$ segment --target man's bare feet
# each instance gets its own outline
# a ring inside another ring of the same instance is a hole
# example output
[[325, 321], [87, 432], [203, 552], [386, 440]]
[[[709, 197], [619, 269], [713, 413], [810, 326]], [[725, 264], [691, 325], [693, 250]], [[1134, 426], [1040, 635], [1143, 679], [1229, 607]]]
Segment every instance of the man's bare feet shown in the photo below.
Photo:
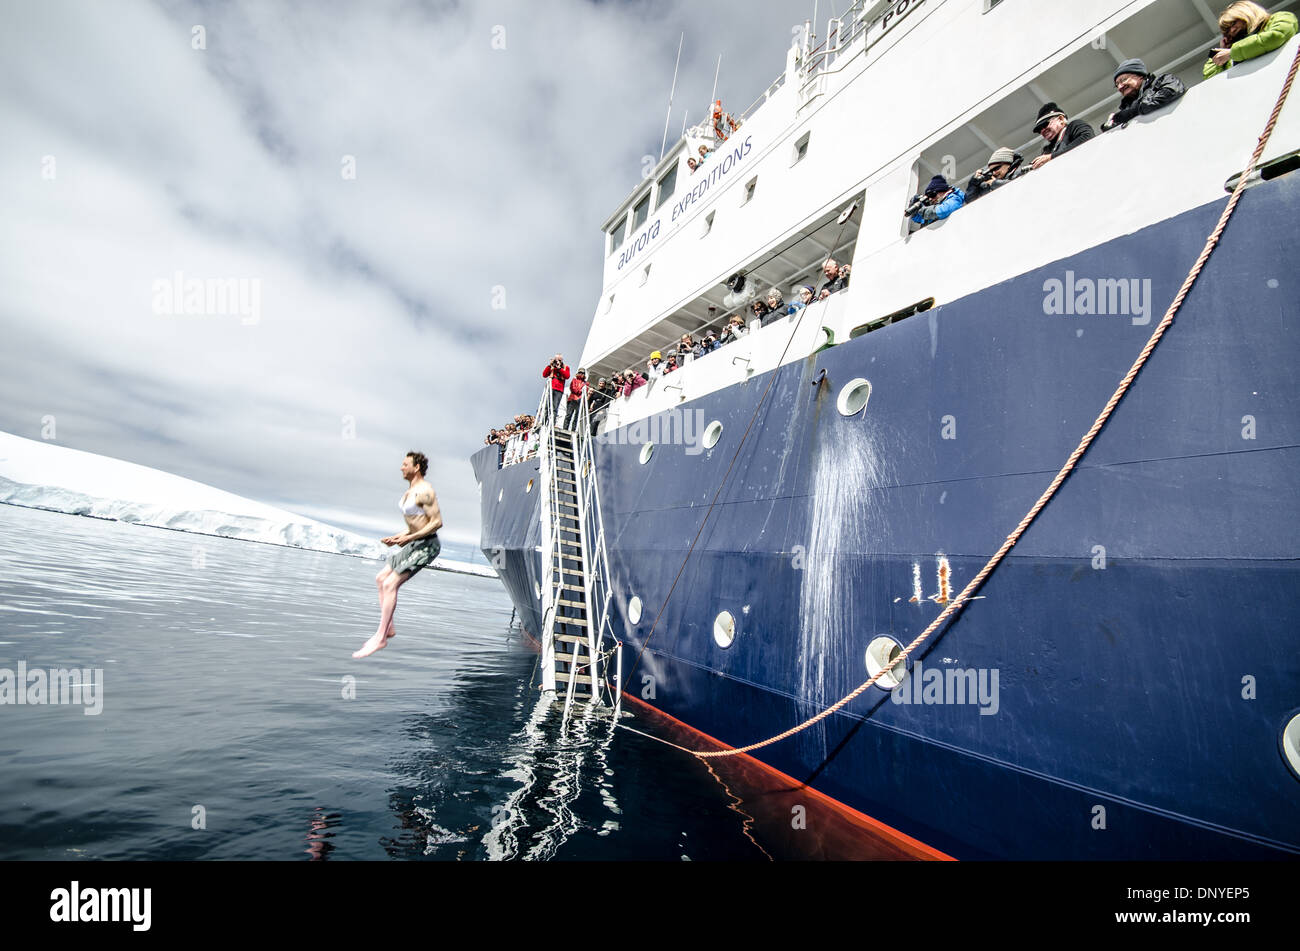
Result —
[[362, 648], [352, 654], [353, 659], [361, 659], [367, 657], [384, 648], [387, 644], [387, 639], [381, 639], [380, 635], [376, 633], [363, 644]]

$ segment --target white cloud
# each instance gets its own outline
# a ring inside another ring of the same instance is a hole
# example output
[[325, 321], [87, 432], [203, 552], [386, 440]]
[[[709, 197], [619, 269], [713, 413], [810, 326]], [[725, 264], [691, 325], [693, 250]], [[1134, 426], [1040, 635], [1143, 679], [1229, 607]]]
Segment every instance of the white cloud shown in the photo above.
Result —
[[[776, 76], [803, 5], [545, 2], [468, 4], [167, 3], [160, 6], [58, 2], [7, 6], [0, 29], [0, 248], [0, 321], [7, 343], [0, 357], [0, 430], [36, 437], [45, 414], [57, 417], [59, 443], [159, 468], [296, 511], [338, 513], [354, 526], [390, 522], [401, 454], [415, 447], [427, 452], [452, 539], [477, 541], [479, 503], [468, 459], [488, 429], [537, 404], [541, 364], [557, 349], [577, 355], [599, 292], [601, 222], [637, 181], [645, 152], [657, 154], [678, 35], [688, 32], [671, 131], [689, 107], [701, 119], [718, 51], [724, 54], [721, 96], [744, 107]], [[152, 284], [179, 271], [189, 278], [244, 278], [261, 283], [261, 320], [249, 326], [235, 316], [160, 316], [152, 310]], [[493, 286], [506, 287], [507, 310], [490, 308]], [[207, 49], [190, 48], [194, 24], [205, 26]], [[343, 156], [356, 157], [356, 180], [339, 175]], [[491, 48], [496, 25], [505, 26], [505, 50]], [[54, 156], [56, 178], [42, 178], [43, 157]], [[344, 416], [354, 417], [356, 439], [343, 439]]]

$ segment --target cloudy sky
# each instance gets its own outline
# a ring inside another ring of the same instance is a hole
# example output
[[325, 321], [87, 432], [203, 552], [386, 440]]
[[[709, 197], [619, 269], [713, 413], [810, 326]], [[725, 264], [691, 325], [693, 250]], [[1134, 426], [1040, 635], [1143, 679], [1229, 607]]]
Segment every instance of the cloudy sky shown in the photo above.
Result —
[[[451, 541], [478, 541], [479, 504], [469, 459], [489, 428], [537, 405], [544, 362], [556, 349], [578, 358], [600, 292], [602, 222], [640, 179], [643, 155], [658, 157], [679, 36], [686, 35], [669, 136], [704, 117], [718, 54], [723, 55], [719, 95], [732, 110], [744, 109], [782, 70], [793, 26], [812, 14], [812, 2], [584, 2], [580, 0], [376, 2], [114, 2], [44, 0], [0, 7], [0, 430], [141, 463], [368, 534], [394, 532], [401, 456], [412, 447], [428, 453]], [[250, 296], [220, 313], [191, 313], [163, 292], [180, 275], [181, 281], [236, 279]]]

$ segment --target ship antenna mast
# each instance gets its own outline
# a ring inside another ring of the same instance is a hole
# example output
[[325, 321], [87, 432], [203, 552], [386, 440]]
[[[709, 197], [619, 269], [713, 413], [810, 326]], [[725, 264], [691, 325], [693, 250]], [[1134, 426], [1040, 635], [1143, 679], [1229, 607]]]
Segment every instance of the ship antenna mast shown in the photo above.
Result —
[[660, 160], [662, 160], [666, 145], [666, 138], [670, 121], [672, 104], [675, 93], [675, 88], [680, 60], [680, 56], [684, 39], [684, 30], [679, 41], [679, 46], [672, 84], [670, 91], [670, 97], [668, 107], [668, 113], [665, 120], [665, 127], [661, 144]]
[[707, 126], [708, 117], [712, 112], [713, 105], [716, 100], [716, 92], [719, 74], [720, 74], [720, 65], [723, 54], [720, 53], [718, 58], [713, 89], [706, 112], [706, 124]]

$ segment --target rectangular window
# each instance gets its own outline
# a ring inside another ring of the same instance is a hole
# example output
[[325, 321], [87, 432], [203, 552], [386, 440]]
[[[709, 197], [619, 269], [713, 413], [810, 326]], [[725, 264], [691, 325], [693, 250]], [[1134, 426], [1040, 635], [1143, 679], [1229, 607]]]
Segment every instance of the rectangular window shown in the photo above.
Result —
[[660, 207], [670, 198], [674, 195], [676, 187], [677, 165], [676, 163], [659, 179], [658, 186], [659, 190], [655, 207], [656, 211]]
[[624, 241], [626, 230], [627, 218], [625, 215], [614, 227], [609, 233], [610, 237], [610, 243], [609, 252], [611, 254], [619, 248]]
[[650, 194], [648, 190], [641, 199], [636, 204], [633, 209], [632, 216], [631, 231], [634, 232], [647, 220], [649, 212]]

